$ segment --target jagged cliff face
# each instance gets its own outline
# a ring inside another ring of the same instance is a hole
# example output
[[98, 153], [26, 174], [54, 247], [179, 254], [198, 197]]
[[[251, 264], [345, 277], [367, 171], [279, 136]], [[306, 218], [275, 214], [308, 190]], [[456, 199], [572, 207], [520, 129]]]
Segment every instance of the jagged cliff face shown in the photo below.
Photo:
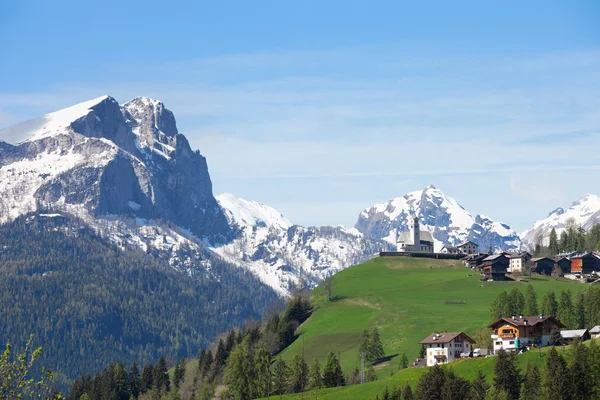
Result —
[[481, 251], [488, 251], [490, 245], [494, 251], [503, 250], [510, 250], [519, 248], [520, 242], [518, 235], [506, 225], [480, 215], [474, 217], [454, 199], [446, 195], [440, 190], [431, 185], [423, 190], [409, 193], [402, 197], [395, 198], [385, 203], [378, 204], [361, 212], [355, 227], [368, 238], [372, 240], [383, 240], [394, 245], [400, 232], [410, 230], [413, 217], [418, 215], [421, 229], [431, 233], [435, 240], [434, 247], [437, 252], [444, 246], [454, 246], [469, 240], [478, 244]]
[[35, 209], [61, 206], [78, 213], [98, 217], [104, 215], [124, 215], [141, 218], [169, 221], [201, 238], [223, 243], [231, 239], [232, 232], [222, 211], [212, 193], [212, 186], [205, 158], [198, 152], [191, 149], [185, 137], [178, 133], [173, 114], [161, 103], [147, 98], [137, 98], [121, 106], [111, 97], [105, 96], [7, 129], [7, 134], [1, 136], [20, 137], [22, 141], [15, 144], [2, 143], [0, 150], [0, 221], [7, 221]]

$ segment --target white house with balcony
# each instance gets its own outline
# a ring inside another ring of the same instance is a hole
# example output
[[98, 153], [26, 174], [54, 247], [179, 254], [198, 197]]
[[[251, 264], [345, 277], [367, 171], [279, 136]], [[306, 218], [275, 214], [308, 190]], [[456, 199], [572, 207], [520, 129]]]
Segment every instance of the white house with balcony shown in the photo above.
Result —
[[443, 333], [433, 333], [421, 341], [420, 344], [424, 345], [426, 349], [426, 366], [433, 366], [437, 364], [446, 364], [461, 358], [461, 354], [469, 354], [472, 352], [475, 341], [462, 332], [447, 332]]
[[516, 352], [519, 348], [531, 345], [546, 346], [551, 344], [551, 338], [554, 331], [559, 331], [565, 327], [562, 323], [551, 316], [544, 316], [543, 314], [538, 316], [514, 316], [510, 318], [501, 318], [488, 326], [491, 330], [491, 337], [494, 344], [493, 348], [495, 353], [502, 349], [506, 351]]

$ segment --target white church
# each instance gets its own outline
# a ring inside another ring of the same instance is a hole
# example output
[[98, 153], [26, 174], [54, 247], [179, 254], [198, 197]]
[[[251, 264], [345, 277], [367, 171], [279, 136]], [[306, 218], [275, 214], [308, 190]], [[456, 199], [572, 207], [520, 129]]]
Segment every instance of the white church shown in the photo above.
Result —
[[413, 226], [412, 233], [409, 231], [402, 231], [397, 234], [397, 251], [402, 252], [409, 252], [434, 253], [434, 240], [430, 232], [425, 231], [421, 232], [419, 225], [419, 220], [416, 215], [413, 220]]

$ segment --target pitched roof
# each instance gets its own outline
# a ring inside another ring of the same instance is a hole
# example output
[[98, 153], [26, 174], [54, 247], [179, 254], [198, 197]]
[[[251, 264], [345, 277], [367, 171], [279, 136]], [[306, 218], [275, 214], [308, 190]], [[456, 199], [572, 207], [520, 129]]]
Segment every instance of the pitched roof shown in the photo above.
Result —
[[488, 328], [492, 328], [499, 323], [507, 323], [517, 327], [524, 326], [532, 326], [548, 321], [552, 322], [558, 326], [562, 328], [566, 328], [566, 326], [552, 316], [545, 316], [542, 315], [538, 316], [531, 316], [511, 318], [506, 318], [504, 317], [497, 320], [488, 326]]
[[466, 241], [462, 243], [456, 246], [458, 247], [462, 247], [470, 243], [471, 244], [476, 245], [474, 246], [478, 246], [477, 243], [475, 243], [471, 241]]
[[597, 325], [592, 328], [591, 328], [589, 332], [592, 334], [596, 334], [600, 333], [600, 325]]
[[562, 337], [565, 338], [579, 338], [583, 336], [587, 331], [587, 329], [580, 329], [578, 330], [564, 330], [560, 331]]
[[442, 248], [444, 248], [450, 251], [454, 250], [458, 250], [458, 247], [450, 246], [445, 246]]
[[504, 255], [500, 254], [493, 254], [495, 255], [490, 255], [483, 260], [484, 261], [494, 261]]
[[463, 335], [465, 339], [471, 343], [475, 343], [475, 341], [468, 336], [463, 332], [446, 332], [444, 333], [433, 333], [421, 341], [420, 344], [444, 343], [448, 343], [450, 342], [459, 336]]
[[546, 259], [550, 260], [550, 261], [554, 262], [554, 260], [548, 257], [537, 257], [539, 258], [534, 258], [531, 260], [534, 264], [535, 263], [541, 260]]

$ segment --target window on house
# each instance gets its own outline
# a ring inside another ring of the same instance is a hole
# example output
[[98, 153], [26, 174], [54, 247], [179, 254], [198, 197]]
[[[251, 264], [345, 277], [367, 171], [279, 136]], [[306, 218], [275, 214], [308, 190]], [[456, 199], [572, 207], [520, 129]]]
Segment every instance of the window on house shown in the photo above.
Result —
[[496, 345], [500, 345], [503, 343], [501, 341], [497, 341], [496, 344]]
[[510, 345], [514, 344], [514, 341], [510, 341], [509, 344], [512, 344]]

